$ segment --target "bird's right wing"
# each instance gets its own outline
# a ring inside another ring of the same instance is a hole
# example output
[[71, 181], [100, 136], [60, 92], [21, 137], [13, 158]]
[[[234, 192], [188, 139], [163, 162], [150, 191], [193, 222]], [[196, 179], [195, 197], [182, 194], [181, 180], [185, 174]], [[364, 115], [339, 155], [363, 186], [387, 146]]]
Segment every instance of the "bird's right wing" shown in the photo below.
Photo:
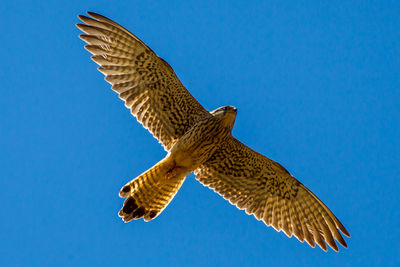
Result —
[[243, 144], [236, 139], [232, 137], [225, 143], [221, 144], [213, 156], [195, 171], [196, 178], [203, 184], [211, 188], [240, 209], [245, 209], [247, 214], [252, 214], [259, 220], [263, 220], [268, 226], [272, 225], [277, 231], [283, 230], [290, 237], [294, 234], [302, 243], [305, 239], [313, 248], [316, 242], [322, 249], [327, 250], [326, 243], [337, 252], [338, 247], [334, 240], [335, 239], [346, 248], [346, 243], [338, 230], [342, 231], [346, 236], [350, 236], [346, 229], [324, 203], [320, 200], [308, 189], [296, 179], [284, 168], [279, 164], [256, 152]]
[[105, 79], [112, 85], [112, 89], [119, 94], [120, 98], [125, 101], [125, 105], [143, 126], [150, 131], [168, 151], [176, 141], [180, 137], [187, 131], [200, 116], [207, 115], [208, 111], [203, 108], [181, 83], [168, 63], [158, 56], [138, 38], [120, 25], [105, 17], [92, 12], [88, 12], [91, 18], [79, 14], [79, 18], [86, 24], [77, 24], [78, 28], [87, 34], [80, 35], [81, 39], [89, 44], [84, 47], [94, 55], [90, 58], [99, 65], [99, 71], [106, 75]]

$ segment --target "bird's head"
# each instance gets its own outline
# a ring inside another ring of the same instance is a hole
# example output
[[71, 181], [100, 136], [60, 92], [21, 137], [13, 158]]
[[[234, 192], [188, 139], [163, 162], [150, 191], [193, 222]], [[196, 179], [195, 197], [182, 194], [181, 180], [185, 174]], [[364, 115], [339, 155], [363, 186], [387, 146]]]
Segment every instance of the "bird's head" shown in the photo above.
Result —
[[220, 119], [223, 125], [231, 130], [232, 130], [235, 120], [237, 112], [237, 110], [235, 107], [231, 106], [225, 106], [218, 108], [210, 113], [215, 117]]

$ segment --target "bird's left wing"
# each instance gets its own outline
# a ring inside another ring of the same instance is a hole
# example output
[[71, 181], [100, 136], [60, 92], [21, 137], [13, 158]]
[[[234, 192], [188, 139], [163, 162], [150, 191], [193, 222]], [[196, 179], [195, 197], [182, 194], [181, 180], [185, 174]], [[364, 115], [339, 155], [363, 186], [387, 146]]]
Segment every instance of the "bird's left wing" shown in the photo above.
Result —
[[181, 83], [171, 67], [136, 36], [117, 23], [101, 15], [88, 11], [90, 17], [79, 15], [79, 18], [86, 24], [76, 24], [84, 33], [79, 37], [89, 44], [84, 47], [93, 54], [92, 58], [99, 66], [99, 71], [106, 75], [105, 79], [112, 85], [112, 89], [119, 94], [120, 98], [125, 101], [125, 105], [143, 126], [150, 131], [164, 147], [168, 151], [174, 144], [197, 120], [200, 116], [209, 115], [207, 109], [206, 111]]
[[313, 248], [316, 242], [322, 249], [327, 250], [326, 243], [337, 252], [338, 248], [334, 240], [335, 239], [346, 248], [347, 246], [338, 229], [343, 232], [346, 236], [350, 236], [346, 229], [324, 203], [320, 200], [308, 189], [290, 174], [284, 167], [251, 149], [231, 136], [228, 141], [222, 144], [216, 151], [213, 156], [195, 171], [196, 178], [203, 184], [211, 188], [240, 209], [245, 209], [247, 214], [252, 214], [259, 220], [263, 220], [268, 226], [272, 225], [277, 231], [283, 230], [290, 237], [294, 234], [302, 243], [305, 239]]

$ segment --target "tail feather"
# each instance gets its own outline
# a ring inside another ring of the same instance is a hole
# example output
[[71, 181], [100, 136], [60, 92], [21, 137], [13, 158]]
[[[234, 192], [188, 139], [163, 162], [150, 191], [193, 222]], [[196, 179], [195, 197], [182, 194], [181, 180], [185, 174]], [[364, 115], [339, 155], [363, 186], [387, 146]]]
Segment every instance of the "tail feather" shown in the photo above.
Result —
[[153, 167], [128, 183], [122, 188], [119, 195], [126, 199], [122, 208], [119, 212], [119, 216], [126, 222], [143, 217], [145, 221], [151, 220], [158, 216], [166, 207], [171, 201], [176, 194], [185, 179], [186, 175], [183, 171], [175, 166], [174, 162], [167, 157], [167, 158], [159, 162]]

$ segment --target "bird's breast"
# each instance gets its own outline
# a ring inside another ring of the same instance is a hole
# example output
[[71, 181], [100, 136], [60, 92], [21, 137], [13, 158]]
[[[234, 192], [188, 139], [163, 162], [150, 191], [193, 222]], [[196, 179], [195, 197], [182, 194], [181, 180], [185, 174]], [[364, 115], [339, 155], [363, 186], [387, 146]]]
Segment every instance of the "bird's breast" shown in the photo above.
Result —
[[180, 138], [171, 150], [171, 156], [174, 158], [177, 165], [188, 168], [193, 171], [210, 158], [217, 148], [230, 133], [218, 120], [212, 119], [201, 121], [196, 124], [186, 133]]

